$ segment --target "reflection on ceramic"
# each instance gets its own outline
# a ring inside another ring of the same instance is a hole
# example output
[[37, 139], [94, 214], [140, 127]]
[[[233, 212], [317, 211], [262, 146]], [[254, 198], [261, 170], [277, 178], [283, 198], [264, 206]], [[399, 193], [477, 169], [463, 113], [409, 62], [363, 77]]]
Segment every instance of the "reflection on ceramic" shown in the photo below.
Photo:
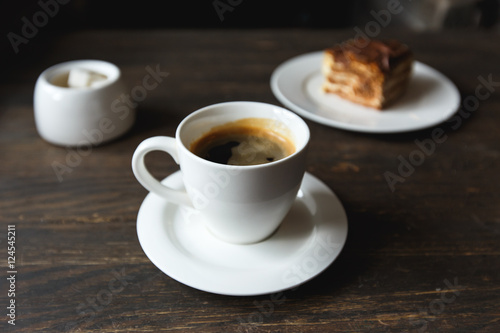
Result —
[[[241, 245], [224, 242], [212, 235], [201, 221], [199, 214], [193, 209], [173, 204], [152, 193], [148, 194], [140, 208], [137, 220], [137, 230], [140, 243], [148, 258], [163, 272], [179, 282], [197, 289], [218, 294], [241, 296], [268, 294], [296, 287], [310, 280], [325, 270], [339, 255], [345, 243], [347, 235], [347, 218], [341, 203], [335, 195], [326, 185], [310, 174], [306, 173], [295, 203], [278, 230], [268, 238], [258, 243]], [[174, 188], [183, 189], [182, 175], [177, 171], [162, 182]]]
[[306, 118], [325, 125], [352, 131], [379, 133], [389, 133], [411, 131], [434, 126], [448, 119], [457, 111], [460, 101], [460, 94], [454, 84], [446, 77], [434, 69], [420, 62], [415, 61], [412, 75], [407, 92], [392, 105], [382, 111], [356, 104], [332, 94], [324, 93], [321, 88], [323, 77], [320, 70], [323, 52], [315, 52], [293, 58], [280, 65], [273, 73], [271, 80], [271, 88], [277, 99], [287, 107]]

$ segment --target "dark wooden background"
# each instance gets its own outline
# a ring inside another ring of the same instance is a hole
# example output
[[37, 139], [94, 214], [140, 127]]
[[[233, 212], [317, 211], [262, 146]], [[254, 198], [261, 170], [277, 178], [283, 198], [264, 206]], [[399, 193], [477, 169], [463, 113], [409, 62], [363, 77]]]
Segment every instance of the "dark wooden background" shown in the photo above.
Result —
[[[278, 104], [269, 87], [270, 74], [283, 61], [300, 54], [321, 49], [355, 36], [354, 30], [211, 30], [91, 31], [34, 37], [38, 49], [22, 49], [6, 66], [0, 82], [0, 304], [0, 330], [25, 332], [46, 331], [102, 332], [187, 331], [212, 332], [391, 332], [414, 331], [443, 332], [500, 332], [500, 197], [499, 192], [500, 146], [499, 141], [500, 101], [499, 34], [479, 31], [460, 31], [436, 33], [415, 33], [385, 29], [380, 36], [398, 38], [411, 46], [417, 59], [441, 71], [458, 86], [463, 100], [476, 94], [480, 76], [498, 83], [488, 98], [481, 100], [478, 109], [460, 116], [462, 123], [445, 123], [426, 130], [402, 134], [377, 135], [348, 132], [308, 121], [312, 134], [307, 170], [332, 188], [344, 204], [349, 220], [349, 236], [341, 256], [321, 275], [297, 289], [285, 292], [279, 302], [266, 295], [255, 297], [228, 297], [202, 292], [180, 284], [158, 270], [143, 253], [136, 235], [136, 214], [147, 192], [138, 184], [130, 168], [132, 152], [143, 139], [156, 135], [172, 135], [181, 119], [198, 108], [223, 101], [248, 100]], [[139, 104], [137, 122], [130, 132], [118, 140], [94, 149], [59, 180], [51, 166], [55, 162], [65, 163], [74, 150], [51, 145], [39, 138], [34, 125], [32, 95], [36, 78], [45, 68], [65, 60], [97, 58], [118, 64], [129, 87], [141, 84], [147, 66], [158, 66], [170, 75]], [[443, 128], [447, 139], [391, 192], [383, 173], [398, 173], [399, 156], [406, 158], [419, 147], [414, 142], [431, 138], [433, 129]], [[7, 324], [7, 225], [16, 225], [16, 326]], [[178, 169], [174, 162], [160, 153], [147, 156], [152, 171], [161, 178]]]

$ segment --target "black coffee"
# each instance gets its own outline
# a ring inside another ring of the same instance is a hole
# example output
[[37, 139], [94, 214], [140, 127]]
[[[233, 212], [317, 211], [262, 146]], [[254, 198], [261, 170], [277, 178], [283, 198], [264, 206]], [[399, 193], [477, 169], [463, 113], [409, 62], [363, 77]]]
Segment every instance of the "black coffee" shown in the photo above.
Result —
[[190, 150], [195, 154], [207, 160], [217, 163], [233, 165], [254, 165], [268, 163], [279, 160], [292, 154], [295, 150], [293, 143], [287, 138], [279, 134], [271, 129], [260, 125], [265, 124], [265, 119], [255, 118], [247, 118], [216, 127], [196, 141], [191, 145]]

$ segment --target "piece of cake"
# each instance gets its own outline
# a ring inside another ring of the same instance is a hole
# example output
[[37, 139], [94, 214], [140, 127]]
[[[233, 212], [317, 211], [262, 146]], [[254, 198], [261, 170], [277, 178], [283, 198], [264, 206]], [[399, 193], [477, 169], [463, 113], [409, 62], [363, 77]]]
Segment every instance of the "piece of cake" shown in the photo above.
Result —
[[409, 47], [396, 40], [356, 40], [352, 39], [325, 50], [322, 69], [325, 79], [322, 87], [325, 92], [335, 94], [350, 101], [380, 110], [384, 108], [399, 98], [406, 91], [412, 71], [413, 56]]

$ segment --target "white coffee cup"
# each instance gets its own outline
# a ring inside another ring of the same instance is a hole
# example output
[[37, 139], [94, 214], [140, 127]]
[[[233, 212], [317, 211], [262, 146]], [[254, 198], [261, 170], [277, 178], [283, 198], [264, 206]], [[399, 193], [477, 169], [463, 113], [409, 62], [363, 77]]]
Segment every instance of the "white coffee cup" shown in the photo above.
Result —
[[[121, 70], [115, 65], [106, 61], [96, 60], [77, 60], [61, 63], [53, 66], [42, 72], [36, 82], [34, 94], [34, 111], [36, 127], [41, 137], [51, 143], [64, 146], [79, 146], [98, 145], [118, 137], [128, 131], [132, 126], [135, 120], [135, 110], [130, 105], [123, 103], [120, 99], [127, 90], [121, 78]], [[58, 83], [62, 77], [67, 77], [74, 68], [99, 73], [107, 78], [96, 87], [82, 87], [76, 88], [64, 86]]]
[[[277, 229], [295, 201], [305, 171], [306, 153], [310, 135], [307, 124], [297, 115], [283, 108], [269, 104], [254, 102], [226, 102], [205, 107], [187, 116], [177, 127], [175, 138], [162, 136], [149, 138], [140, 143], [132, 157], [132, 169], [139, 182], [148, 190], [175, 204], [191, 207], [198, 211], [209, 230], [219, 239], [232, 243], [244, 244], [258, 242], [270, 236]], [[262, 118], [269, 119], [269, 126], [292, 141], [295, 147], [295, 152], [281, 160], [259, 165], [229, 165], [216, 163], [203, 159], [190, 151], [190, 145], [214, 127], [245, 118]], [[158, 150], [168, 152], [180, 166], [186, 191], [169, 188], [158, 181], [146, 169], [144, 158], [147, 153]]]

